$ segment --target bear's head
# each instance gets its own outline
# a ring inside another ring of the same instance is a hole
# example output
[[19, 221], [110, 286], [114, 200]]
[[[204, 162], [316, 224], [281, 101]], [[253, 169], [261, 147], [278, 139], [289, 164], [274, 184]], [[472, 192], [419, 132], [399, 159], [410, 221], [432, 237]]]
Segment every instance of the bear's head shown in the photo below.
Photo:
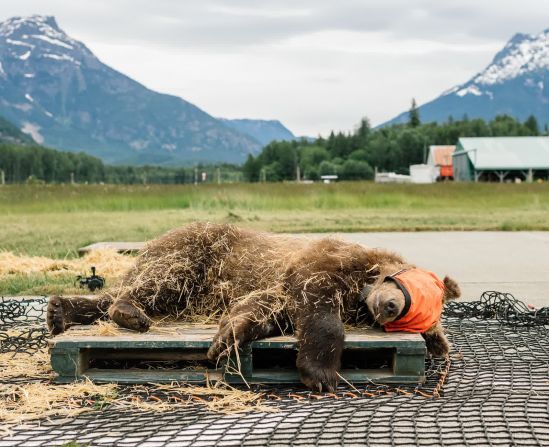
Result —
[[405, 306], [405, 298], [403, 293], [394, 281], [384, 281], [374, 286], [370, 285], [365, 285], [363, 292], [363, 297], [370, 313], [373, 318], [378, 324], [383, 325], [395, 320], [401, 313]]

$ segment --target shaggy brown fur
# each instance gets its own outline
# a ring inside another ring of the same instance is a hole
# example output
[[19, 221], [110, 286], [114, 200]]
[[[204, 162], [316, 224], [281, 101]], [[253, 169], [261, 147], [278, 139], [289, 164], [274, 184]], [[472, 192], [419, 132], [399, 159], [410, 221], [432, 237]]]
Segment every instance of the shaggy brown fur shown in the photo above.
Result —
[[128, 272], [120, 286], [93, 300], [53, 297], [49, 303], [48, 324], [53, 333], [59, 333], [75, 323], [88, 323], [96, 319], [109, 317], [121, 326], [140, 331], [147, 331], [154, 315], [167, 315], [187, 321], [210, 320], [220, 321], [219, 329], [208, 354], [211, 360], [216, 360], [245, 342], [285, 332], [295, 332], [299, 346], [297, 365], [305, 385], [318, 390], [333, 390], [337, 383], [344, 338], [343, 324], [362, 324], [370, 322], [366, 304], [360, 297], [365, 284], [376, 285], [384, 276], [409, 266], [399, 255], [380, 249], [372, 249], [331, 238], [310, 241], [306, 239], [246, 230], [234, 226], [197, 223], [172, 231], [149, 243], [139, 256], [135, 267]]

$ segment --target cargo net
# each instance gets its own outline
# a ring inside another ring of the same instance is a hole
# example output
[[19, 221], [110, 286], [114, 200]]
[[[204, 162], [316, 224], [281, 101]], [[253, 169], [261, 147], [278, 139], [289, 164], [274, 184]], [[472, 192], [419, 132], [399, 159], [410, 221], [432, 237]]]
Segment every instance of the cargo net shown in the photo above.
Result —
[[[102, 404], [89, 395], [77, 403], [92, 409], [77, 416], [29, 421], [22, 425], [0, 426], [0, 446], [61, 445], [74, 441], [76, 445], [138, 446], [281, 445], [445, 445], [450, 446], [473, 445], [549, 445], [549, 308], [532, 309], [509, 294], [485, 291], [477, 302], [450, 302], [444, 309], [443, 322], [453, 347], [449, 360], [426, 360], [426, 382], [419, 386], [386, 386], [373, 383], [355, 388], [343, 383], [334, 394], [313, 393], [302, 388], [255, 388], [262, 396], [264, 404], [256, 410], [240, 414], [223, 414], [213, 411], [206, 405], [211, 397], [193, 397], [204, 401], [181, 408], [170, 404], [189, 397], [158, 386], [119, 387], [116, 394], [145, 402], [162, 402], [169, 406], [161, 414], [148, 408], [133, 407], [126, 410]], [[17, 357], [32, 354], [46, 345], [48, 334], [44, 327], [45, 298], [21, 300], [0, 300], [0, 354], [9, 353]], [[11, 382], [23, 379], [14, 377]]]

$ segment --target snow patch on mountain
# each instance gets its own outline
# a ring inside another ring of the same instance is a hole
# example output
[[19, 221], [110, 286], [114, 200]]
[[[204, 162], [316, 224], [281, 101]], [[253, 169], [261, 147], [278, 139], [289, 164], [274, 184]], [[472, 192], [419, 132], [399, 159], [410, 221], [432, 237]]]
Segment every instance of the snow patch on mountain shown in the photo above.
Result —
[[8, 38], [7, 37], [6, 42], [12, 45], [20, 46], [24, 46], [33, 49], [34, 47], [34, 45], [30, 44], [30, 43], [12, 39]]
[[[84, 46], [64, 33], [58, 26], [54, 18], [47, 16], [39, 16], [35, 15], [28, 17], [14, 17], [5, 21], [0, 24], [0, 39], [11, 46], [9, 53], [22, 60], [27, 60], [32, 51], [35, 56], [40, 56], [40, 55], [54, 59], [71, 61], [75, 62], [75, 55], [79, 58], [90, 55], [89, 50]], [[16, 49], [23, 47], [29, 49], [22, 54]], [[56, 55], [56, 53], [64, 53], [60, 55]]]
[[462, 97], [468, 94], [471, 94], [476, 96], [480, 96], [484, 93], [477, 87], [478, 86], [472, 85], [471, 86], [461, 89], [456, 92], [456, 95]]
[[[520, 120], [524, 120], [533, 115], [541, 126], [549, 125], [549, 93], [545, 86], [549, 77], [549, 29], [546, 30], [536, 34], [517, 34], [508, 41], [481, 72], [477, 73], [466, 82], [457, 85], [445, 91], [441, 95], [419, 107], [422, 122], [442, 122], [450, 116], [457, 117], [466, 115], [471, 118], [492, 119], [496, 116], [504, 114], [510, 115]], [[406, 122], [408, 118], [407, 112], [403, 112], [383, 125]]]
[[[520, 34], [514, 36], [501, 51], [497, 53], [493, 60], [484, 70], [473, 77], [470, 81], [447, 90], [441, 94], [441, 97], [455, 95], [463, 98], [468, 95], [479, 96], [487, 96], [491, 99], [495, 98], [491, 88], [523, 75], [549, 68], [549, 29], [536, 35]], [[530, 87], [539, 88], [542, 92], [544, 87], [543, 82], [527, 78], [524, 84]]]
[[50, 37], [46, 35], [31, 35], [30, 37], [48, 42], [48, 43], [59, 46], [69, 49], [73, 49], [75, 48], [71, 45], [66, 43], [58, 39]]
[[506, 81], [517, 77], [526, 73], [549, 67], [549, 29], [535, 35], [530, 35], [520, 34], [516, 36], [506, 45], [502, 51], [498, 53], [491, 64], [482, 72], [473, 79], [473, 82], [477, 84], [489, 85], [500, 84]]
[[42, 144], [44, 141], [44, 137], [40, 134], [39, 129], [40, 131], [41, 127], [34, 123], [26, 122], [24, 122], [21, 131], [26, 134], [30, 135], [37, 143]]
[[[181, 98], [160, 94], [151, 90], [104, 64], [83, 43], [69, 37], [58, 26], [53, 16], [12, 17], [0, 24], [0, 115], [4, 115], [40, 143], [51, 144], [61, 149], [72, 151], [83, 151], [100, 157], [109, 163], [177, 165], [200, 162], [242, 162], [249, 153], [257, 153], [262, 147], [261, 142], [248, 132], [231, 127]], [[269, 134], [273, 123], [268, 126], [258, 125], [257, 134]], [[85, 109], [88, 104], [93, 104], [92, 110]]]
[[81, 63], [72, 57], [66, 54], [59, 55], [57, 54], [50, 53], [46, 53], [42, 55], [43, 57], [62, 61], [69, 61], [74, 63], [78, 65], [82, 64]]

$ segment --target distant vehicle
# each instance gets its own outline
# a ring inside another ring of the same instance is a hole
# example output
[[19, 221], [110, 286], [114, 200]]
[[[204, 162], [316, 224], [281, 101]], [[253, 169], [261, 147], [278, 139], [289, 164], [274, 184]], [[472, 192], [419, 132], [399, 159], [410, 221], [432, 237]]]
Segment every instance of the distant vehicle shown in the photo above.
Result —
[[321, 178], [322, 182], [327, 184], [330, 183], [334, 182], [338, 180], [338, 175], [322, 175]]

